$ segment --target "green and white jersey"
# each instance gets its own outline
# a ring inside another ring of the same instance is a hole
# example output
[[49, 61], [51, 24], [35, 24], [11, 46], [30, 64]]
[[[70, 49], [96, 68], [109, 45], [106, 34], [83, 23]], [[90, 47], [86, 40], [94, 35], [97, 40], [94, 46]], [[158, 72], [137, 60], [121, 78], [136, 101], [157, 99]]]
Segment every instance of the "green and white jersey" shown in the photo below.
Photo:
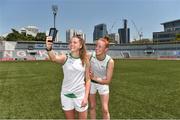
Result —
[[85, 78], [85, 64], [83, 67], [82, 62], [80, 58], [74, 58], [71, 54], [70, 52], [68, 55], [67, 53], [67, 57], [66, 61], [62, 67], [63, 69], [64, 77], [62, 85], [61, 93], [65, 95], [65, 96], [72, 97], [74, 98], [83, 94], [84, 94], [85, 90], [85, 84], [84, 86], [85, 82], [84, 80]]
[[96, 58], [96, 54], [94, 51], [91, 55], [90, 61], [91, 67], [91, 69], [95, 76], [99, 77], [103, 79], [106, 79], [106, 75], [108, 63], [110, 61], [111, 57], [108, 55], [105, 56], [104, 60], [101, 61]]

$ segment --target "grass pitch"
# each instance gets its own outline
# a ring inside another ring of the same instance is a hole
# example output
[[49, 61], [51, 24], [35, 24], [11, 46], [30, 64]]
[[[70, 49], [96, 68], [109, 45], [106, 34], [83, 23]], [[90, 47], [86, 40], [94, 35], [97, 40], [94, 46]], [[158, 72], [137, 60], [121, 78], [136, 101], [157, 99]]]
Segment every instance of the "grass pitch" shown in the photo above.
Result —
[[[110, 110], [111, 118], [116, 119], [122, 118], [129, 119], [135, 119], [144, 118], [148, 119], [153, 118], [153, 119], [174, 118], [180, 118], [180, 61], [168, 61], [146, 60], [115, 60], [115, 67], [112, 82], [110, 85], [110, 102], [109, 106]], [[64, 117], [63, 111], [61, 110], [60, 97], [60, 92], [63, 75], [61, 65], [49, 62], [36, 61], [34, 62], [0, 62], [0, 118], [3, 119], [11, 118], [12, 119], [54, 119], [63, 119]], [[97, 97], [98, 101], [97, 110], [97, 118], [102, 118], [99, 97]]]

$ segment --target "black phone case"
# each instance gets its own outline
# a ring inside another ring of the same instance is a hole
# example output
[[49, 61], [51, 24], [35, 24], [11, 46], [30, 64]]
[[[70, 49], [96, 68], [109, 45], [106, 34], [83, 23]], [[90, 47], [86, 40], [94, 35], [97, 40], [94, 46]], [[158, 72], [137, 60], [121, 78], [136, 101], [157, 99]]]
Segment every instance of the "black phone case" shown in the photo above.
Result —
[[48, 41], [50, 42], [53, 42], [55, 40], [57, 33], [57, 29], [55, 28], [50, 28], [49, 32], [49, 36], [52, 36], [52, 41]]

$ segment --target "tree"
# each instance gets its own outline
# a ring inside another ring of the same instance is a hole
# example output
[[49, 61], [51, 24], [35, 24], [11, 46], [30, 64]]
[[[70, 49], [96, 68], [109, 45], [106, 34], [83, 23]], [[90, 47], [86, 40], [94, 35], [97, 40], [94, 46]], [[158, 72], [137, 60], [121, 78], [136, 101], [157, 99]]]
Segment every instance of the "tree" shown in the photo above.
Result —
[[15, 41], [19, 40], [21, 35], [20, 34], [19, 32], [12, 28], [11, 31], [12, 29], [12, 33], [10, 33], [6, 36], [6, 40], [9, 41]]
[[5, 37], [1, 36], [0, 37], [0, 41], [6, 40], [5, 39]]
[[35, 38], [36, 41], [45, 41], [46, 37], [46, 34], [41, 32], [39, 34], [38, 32]]
[[33, 37], [33, 36], [28, 34], [28, 36], [27, 34], [25, 40], [30, 41], [35, 41], [35, 37]]
[[9, 41], [36, 41], [34, 40], [39, 41], [45, 41], [46, 35], [45, 33], [37, 33], [36, 37], [33, 36], [25, 33], [23, 32], [24, 33], [20, 33], [16, 30], [12, 28], [11, 31], [12, 29], [12, 33], [10, 33], [6, 36], [6, 40]]

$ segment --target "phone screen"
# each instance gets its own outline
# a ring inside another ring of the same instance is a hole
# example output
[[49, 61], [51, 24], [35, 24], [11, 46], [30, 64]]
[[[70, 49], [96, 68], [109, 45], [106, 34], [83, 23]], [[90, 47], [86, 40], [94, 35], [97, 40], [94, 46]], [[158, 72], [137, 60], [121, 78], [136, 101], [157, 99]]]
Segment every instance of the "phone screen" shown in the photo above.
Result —
[[55, 30], [53, 29], [51, 29], [50, 32], [49, 36], [52, 36], [53, 38]]
[[50, 36], [52, 36], [52, 41], [54, 41], [56, 37], [57, 32], [56, 28], [50, 28], [49, 35]]

